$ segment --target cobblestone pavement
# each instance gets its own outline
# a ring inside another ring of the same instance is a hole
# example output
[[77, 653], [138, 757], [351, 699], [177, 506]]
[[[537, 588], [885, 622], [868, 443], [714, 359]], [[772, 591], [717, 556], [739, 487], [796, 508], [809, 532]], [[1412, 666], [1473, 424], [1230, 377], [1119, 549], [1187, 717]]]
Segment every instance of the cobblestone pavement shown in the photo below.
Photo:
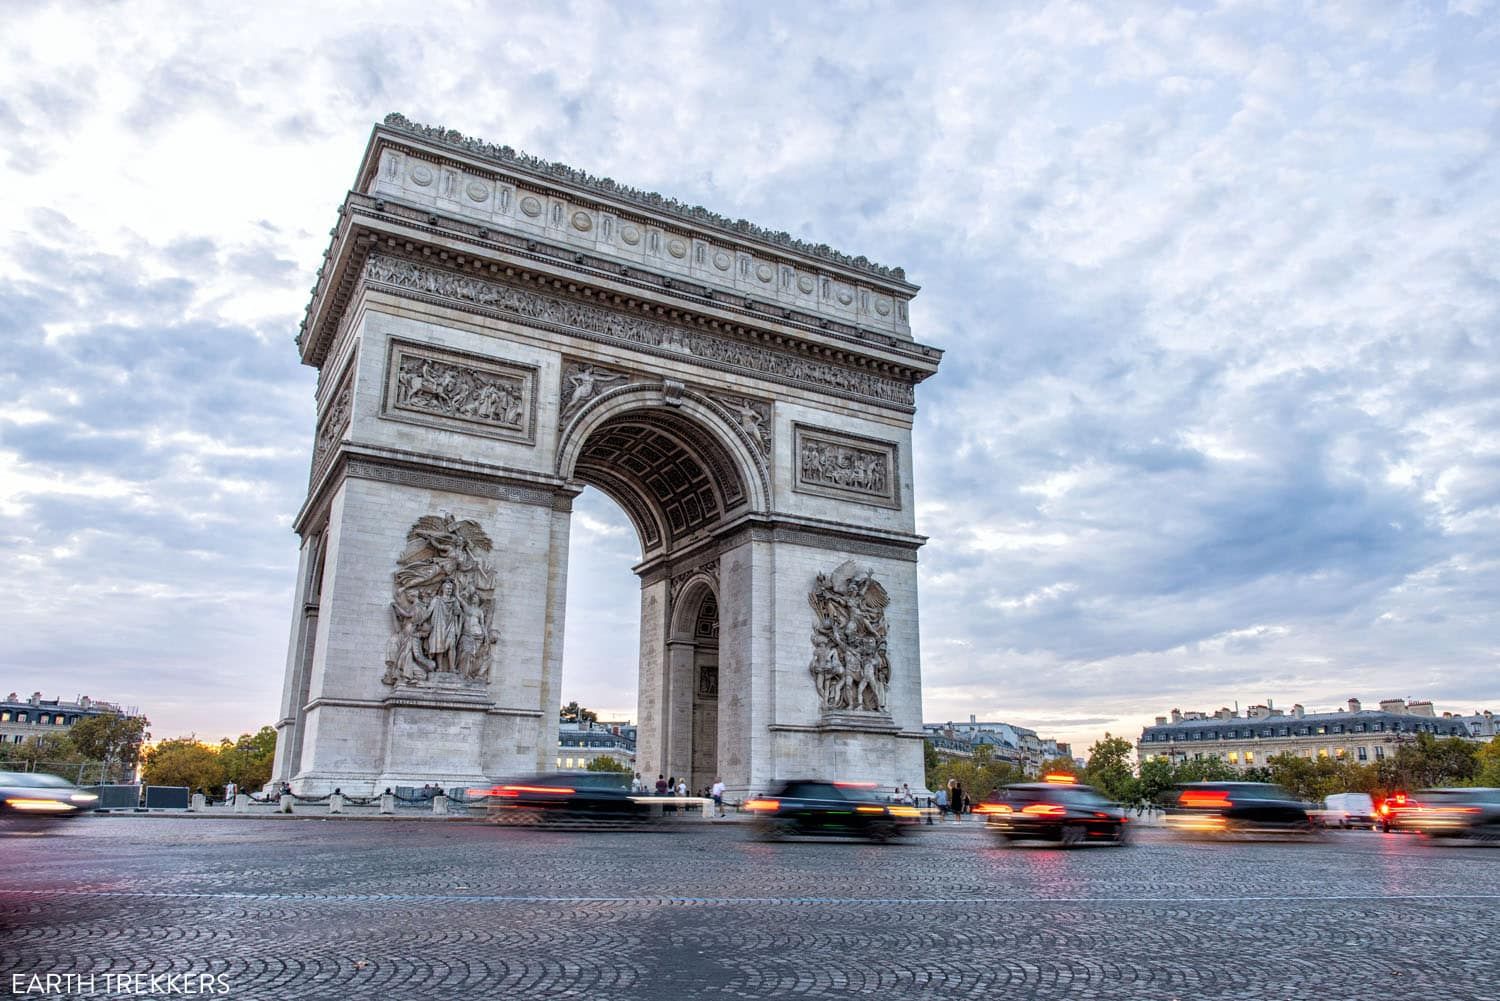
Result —
[[1500, 848], [1437, 845], [1408, 836], [1348, 832], [1314, 843], [1183, 843], [1146, 830], [1131, 847], [1066, 850], [993, 846], [976, 825], [932, 830], [905, 844], [758, 843], [738, 824], [704, 824], [679, 833], [556, 833], [464, 823], [140, 819], [103, 816], [0, 836], [0, 975], [7, 991], [26, 988], [31, 974], [95, 974], [94, 997], [105, 997], [103, 973], [222, 974], [231, 999], [499, 998], [684, 999], [877, 997], [1135, 999], [1500, 999], [1500, 953], [1494, 937], [1500, 906]]

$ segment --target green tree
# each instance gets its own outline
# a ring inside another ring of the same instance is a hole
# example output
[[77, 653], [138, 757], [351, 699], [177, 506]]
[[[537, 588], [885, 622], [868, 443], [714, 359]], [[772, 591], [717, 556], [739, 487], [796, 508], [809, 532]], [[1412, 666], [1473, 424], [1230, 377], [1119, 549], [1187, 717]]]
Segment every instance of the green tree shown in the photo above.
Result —
[[50, 772], [69, 779], [88, 778], [88, 758], [80, 753], [66, 733], [44, 734], [35, 739], [27, 739], [20, 743], [0, 745], [0, 761], [5, 768], [27, 771], [39, 771]]
[[1180, 783], [1207, 781], [1230, 781], [1240, 778], [1237, 770], [1216, 756], [1184, 761], [1174, 767], [1174, 783]]
[[1490, 740], [1487, 744], [1481, 745], [1476, 755], [1476, 764], [1477, 768], [1475, 780], [1478, 785], [1491, 788], [1500, 787], [1500, 735]]
[[1083, 781], [1097, 789], [1109, 798], [1121, 803], [1133, 803], [1140, 797], [1139, 784], [1133, 773], [1131, 758], [1133, 747], [1128, 739], [1111, 736], [1107, 731], [1104, 738], [1091, 747], [1088, 761], [1083, 771]]
[[1431, 787], [1472, 784], [1481, 770], [1480, 746], [1464, 738], [1452, 737], [1441, 740], [1428, 733], [1418, 733], [1415, 741], [1400, 743], [1395, 754], [1379, 764], [1378, 773], [1382, 790], [1388, 792]]
[[933, 790], [937, 788], [935, 784], [937, 770], [942, 763], [936, 749], [930, 740], [924, 740], [923, 744], [924, 762], [924, 777], [927, 788]]
[[217, 750], [192, 736], [163, 741], [145, 752], [143, 758], [143, 779], [146, 784], [155, 785], [186, 786], [192, 790], [210, 793], [221, 790], [225, 781], [225, 771]]
[[149, 720], [142, 716], [123, 716], [112, 712], [80, 719], [69, 731], [70, 739], [84, 757], [103, 764], [106, 771], [115, 770], [131, 773], [138, 762], [143, 744], [149, 737]]
[[1042, 762], [1038, 770], [1038, 775], [1043, 776], [1049, 774], [1060, 774], [1077, 775], [1080, 770], [1072, 757], [1059, 756]]
[[221, 742], [217, 753], [224, 772], [226, 782], [234, 782], [240, 790], [250, 790], [264, 786], [269, 781], [273, 764], [277, 736], [273, 726], [264, 726], [254, 734], [242, 734], [233, 744], [226, 738]]
[[1137, 798], [1140, 803], [1155, 803], [1162, 794], [1171, 789], [1177, 780], [1175, 769], [1169, 760], [1162, 758], [1148, 758], [1140, 763], [1137, 785]]
[[590, 772], [602, 772], [626, 774], [630, 774], [630, 768], [610, 755], [601, 755], [590, 759], [585, 769]]
[[560, 721], [565, 722], [584, 723], [582, 722], [597, 722], [597, 713], [581, 706], [577, 701], [572, 701], [560, 709]]

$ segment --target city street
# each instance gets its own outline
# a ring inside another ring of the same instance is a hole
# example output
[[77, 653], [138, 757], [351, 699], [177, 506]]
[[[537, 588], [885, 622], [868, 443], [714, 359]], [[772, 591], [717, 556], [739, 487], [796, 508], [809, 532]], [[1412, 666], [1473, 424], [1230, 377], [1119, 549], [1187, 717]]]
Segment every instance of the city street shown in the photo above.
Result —
[[105, 996], [103, 973], [217, 975], [227, 998], [586, 998], [909, 997], [1294, 999], [1383, 997], [1500, 998], [1500, 959], [1492, 940], [1500, 893], [1500, 848], [1433, 845], [1414, 836], [1338, 832], [1316, 843], [1182, 843], [1145, 828], [1129, 848], [1052, 849], [992, 846], [977, 823], [927, 830], [903, 844], [756, 843], [743, 823], [694, 824], [677, 833], [561, 833], [431, 821], [175, 820], [102, 816], [1, 837], [0, 967], [7, 989], [24, 990], [32, 974], [95, 974], [93, 996]]

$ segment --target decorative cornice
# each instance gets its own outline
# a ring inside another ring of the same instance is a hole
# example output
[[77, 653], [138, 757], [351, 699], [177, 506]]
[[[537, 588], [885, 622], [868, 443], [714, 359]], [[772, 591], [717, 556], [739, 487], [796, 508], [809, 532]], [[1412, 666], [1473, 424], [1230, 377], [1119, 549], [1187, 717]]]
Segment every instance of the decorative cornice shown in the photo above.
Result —
[[688, 205], [670, 197], [624, 185], [608, 177], [599, 177], [559, 162], [551, 161], [438, 126], [423, 125], [413, 122], [400, 113], [392, 112], [383, 119], [385, 127], [462, 151], [466, 154], [499, 163], [549, 179], [563, 181], [601, 194], [732, 234], [749, 237], [889, 280], [906, 282], [904, 268], [883, 266], [863, 256], [846, 255], [824, 244], [812, 244], [796, 238], [785, 232], [767, 230], [744, 219], [732, 219], [698, 205]]
[[365, 282], [406, 293], [464, 302], [562, 332], [596, 340], [603, 339], [648, 348], [666, 356], [685, 356], [721, 369], [734, 370], [907, 408], [914, 406], [913, 383], [861, 369], [812, 359], [791, 351], [782, 351], [665, 321], [650, 319], [597, 305], [550, 296], [382, 254], [371, 254], [364, 263]]

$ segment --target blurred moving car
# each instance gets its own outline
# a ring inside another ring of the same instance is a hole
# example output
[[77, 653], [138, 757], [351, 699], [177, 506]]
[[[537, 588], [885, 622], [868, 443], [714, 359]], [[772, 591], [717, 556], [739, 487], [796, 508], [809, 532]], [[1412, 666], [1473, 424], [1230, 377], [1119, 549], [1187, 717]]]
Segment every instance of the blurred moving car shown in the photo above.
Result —
[[84, 791], [68, 780], [46, 773], [37, 772], [27, 773], [4, 771], [0, 773], [0, 815], [21, 816], [74, 816], [94, 810], [98, 803], [98, 796]]
[[1383, 799], [1377, 808], [1379, 829], [1385, 832], [1390, 832], [1400, 829], [1400, 816], [1403, 812], [1417, 808], [1417, 803], [1409, 797], [1407, 793], [1398, 791]]
[[1327, 796], [1317, 818], [1325, 827], [1346, 829], [1363, 828], [1374, 830], [1377, 825], [1377, 813], [1372, 797], [1365, 793], [1340, 793]]
[[1413, 831], [1433, 837], [1464, 837], [1500, 842], [1500, 788], [1433, 788], [1420, 790], [1388, 815], [1390, 829]]
[[902, 836], [921, 820], [921, 812], [914, 806], [882, 802], [877, 796], [875, 783], [835, 782], [816, 780], [794, 780], [781, 783], [770, 794], [745, 801], [741, 808], [755, 815], [758, 833], [769, 841], [791, 836], [819, 836], [854, 837], [883, 842]]
[[653, 811], [648, 798], [631, 794], [629, 776], [615, 773], [553, 773], [505, 781], [489, 788], [468, 789], [470, 797], [489, 796], [489, 820], [500, 824], [583, 827], [620, 827], [646, 823], [660, 815], [661, 804]]
[[1038, 783], [1012, 784], [974, 808], [974, 813], [984, 817], [987, 829], [1003, 841], [1038, 840], [1055, 842], [1066, 847], [1087, 843], [1126, 844], [1128, 819], [1122, 807], [1112, 802], [1090, 786], [1078, 784], [1072, 776], [1053, 775]]
[[1205, 836], [1268, 834], [1308, 836], [1318, 831], [1303, 802], [1281, 787], [1268, 783], [1242, 782], [1199, 782], [1179, 785], [1170, 793], [1165, 822], [1167, 827], [1184, 834]]

